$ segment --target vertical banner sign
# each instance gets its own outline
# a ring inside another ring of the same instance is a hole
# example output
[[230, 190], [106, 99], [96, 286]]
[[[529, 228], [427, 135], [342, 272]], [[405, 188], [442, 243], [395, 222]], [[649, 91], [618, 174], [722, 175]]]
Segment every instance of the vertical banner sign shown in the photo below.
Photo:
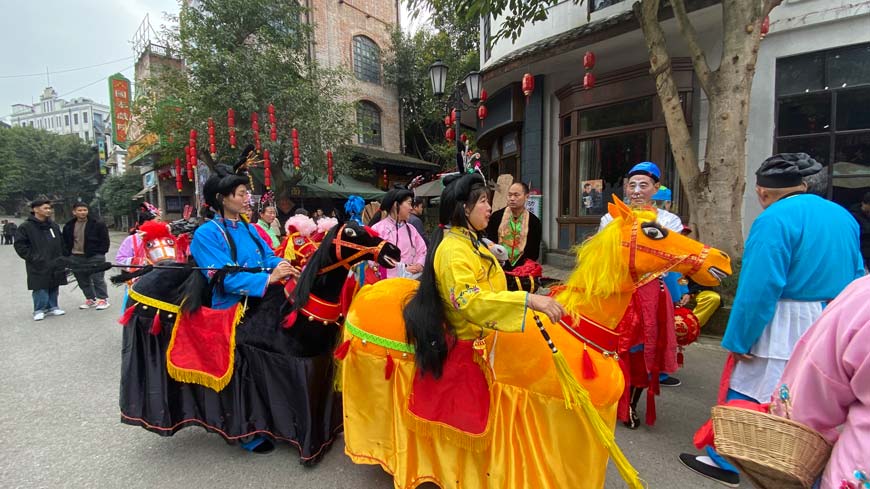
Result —
[[121, 74], [117, 73], [109, 77], [110, 99], [110, 106], [112, 121], [112, 135], [114, 143], [126, 149], [129, 142], [128, 137], [128, 133], [132, 117], [131, 108], [130, 81]]
[[99, 165], [101, 175], [106, 175], [106, 142], [104, 136], [100, 136], [98, 143]]

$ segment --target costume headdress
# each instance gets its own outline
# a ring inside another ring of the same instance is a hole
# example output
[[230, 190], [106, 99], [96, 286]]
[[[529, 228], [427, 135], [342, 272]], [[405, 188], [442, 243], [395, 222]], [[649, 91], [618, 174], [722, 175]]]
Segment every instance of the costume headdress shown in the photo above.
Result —
[[240, 185], [246, 185], [250, 182], [247, 173], [247, 169], [256, 157], [253, 145], [249, 145], [242, 153], [241, 157], [232, 169], [226, 165], [220, 164], [216, 166], [214, 172], [205, 183], [203, 187], [203, 197], [207, 205], [217, 212], [222, 213], [221, 196], [225, 196], [230, 194]]
[[365, 201], [359, 195], [350, 195], [344, 206], [345, 213], [347, 214], [349, 220], [353, 220], [362, 225], [362, 212], [365, 207]]

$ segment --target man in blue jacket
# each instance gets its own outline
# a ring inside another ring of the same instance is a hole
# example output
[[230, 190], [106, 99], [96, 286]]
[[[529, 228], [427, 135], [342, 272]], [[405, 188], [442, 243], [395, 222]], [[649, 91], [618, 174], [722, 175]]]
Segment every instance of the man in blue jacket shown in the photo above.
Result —
[[[822, 166], [805, 153], [776, 154], [764, 161], [757, 173], [756, 193], [763, 210], [753, 223], [745, 247], [737, 291], [722, 344], [737, 360], [730, 378], [727, 400], [739, 399], [762, 403], [769, 402], [796, 343], [821, 314], [824, 305], [836, 297], [850, 282], [864, 275], [864, 266], [860, 252], [858, 223], [843, 207], [808, 192], [804, 178], [822, 171]], [[740, 482], [736, 469], [708, 447], [706, 458], [682, 453], [679, 460], [697, 473], [734, 488]]]
[[[87, 268], [88, 265], [99, 265], [106, 261], [105, 256], [108, 251], [110, 242], [107, 228], [104, 223], [89, 216], [89, 208], [84, 202], [78, 202], [73, 207], [74, 217], [64, 225], [63, 232], [65, 250], [75, 265]], [[94, 272], [84, 271], [74, 273], [78, 285], [85, 297], [85, 302], [78, 307], [82, 309], [88, 309], [92, 307], [98, 310], [103, 310], [109, 307], [106, 283], [104, 277], [104, 271]]]

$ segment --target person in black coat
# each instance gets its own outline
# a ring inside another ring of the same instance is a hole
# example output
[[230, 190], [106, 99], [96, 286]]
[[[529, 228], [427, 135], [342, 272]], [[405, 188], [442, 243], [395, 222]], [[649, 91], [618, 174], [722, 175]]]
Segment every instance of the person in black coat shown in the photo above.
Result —
[[51, 219], [53, 211], [51, 201], [45, 197], [38, 197], [31, 202], [31, 216], [19, 226], [16, 232], [14, 246], [17, 254], [25, 260], [27, 275], [27, 288], [32, 291], [34, 306], [33, 320], [40, 321], [47, 315], [58, 316], [66, 313], [58, 307], [59, 286], [67, 283], [65, 269], [55, 262], [65, 254], [61, 230]]
[[525, 260], [539, 261], [542, 233], [542, 224], [539, 218], [525, 208], [529, 193], [529, 186], [522, 182], [515, 182], [508, 189], [508, 207], [495, 212], [491, 216], [486, 232], [487, 237], [494, 242], [503, 245], [508, 251], [508, 262], [502, 267], [507, 271], [524, 264]]
[[[73, 207], [74, 217], [64, 225], [63, 232], [65, 254], [70, 256], [70, 260], [76, 266], [86, 268], [90, 265], [99, 265], [105, 262], [110, 243], [108, 231], [106, 225], [102, 222], [89, 216], [89, 208], [84, 202], [78, 202]], [[98, 310], [103, 310], [109, 307], [107, 288], [103, 270], [94, 273], [86, 272], [74, 272], [75, 278], [85, 298], [85, 302], [79, 306], [80, 310], [93, 307]]]

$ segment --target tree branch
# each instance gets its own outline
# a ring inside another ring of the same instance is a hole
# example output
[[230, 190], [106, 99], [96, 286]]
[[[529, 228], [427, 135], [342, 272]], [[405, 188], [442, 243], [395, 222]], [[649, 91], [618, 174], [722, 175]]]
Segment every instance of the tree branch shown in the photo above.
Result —
[[684, 182], [691, 182], [700, 174], [696, 154], [680, 100], [678, 89], [673, 77], [670, 60], [663, 30], [658, 19], [660, 0], [640, 0], [633, 4], [633, 11], [641, 27], [649, 53], [650, 65], [650, 74], [654, 78], [658, 97], [663, 109], [673, 154], [678, 171]]
[[704, 52], [699, 45], [697, 33], [689, 20], [685, 5], [685, 0], [671, 0], [671, 5], [679, 26], [680, 31], [682, 36], [689, 48], [695, 72], [702, 89], [709, 95], [709, 90], [711, 82], [711, 71]]

